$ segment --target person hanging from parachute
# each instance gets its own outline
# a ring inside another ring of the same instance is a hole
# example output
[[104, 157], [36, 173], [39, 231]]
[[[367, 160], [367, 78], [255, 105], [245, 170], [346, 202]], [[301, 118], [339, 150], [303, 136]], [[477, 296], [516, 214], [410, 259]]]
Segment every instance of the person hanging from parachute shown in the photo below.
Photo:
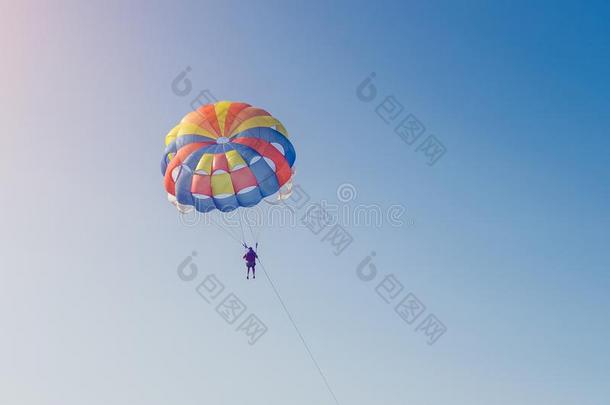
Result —
[[[238, 208], [249, 209], [257, 205], [265, 198], [278, 193], [278, 199], [284, 200], [291, 195], [296, 150], [288, 139], [288, 132], [281, 122], [266, 111], [241, 102], [220, 101], [215, 103], [204, 105], [189, 113], [165, 136], [165, 149], [161, 167], [168, 199], [182, 214], [195, 210], [201, 213], [208, 213], [217, 209], [222, 212], [229, 212]], [[248, 270], [252, 269], [254, 279], [257, 254], [250, 246], [244, 256]], [[244, 236], [241, 243], [246, 247]]]
[[255, 273], [256, 259], [259, 257], [252, 247], [247, 247], [247, 246], [244, 242], [244, 247], [246, 247], [247, 251], [245, 255], [244, 253], [243, 260], [244, 258], [246, 262], [247, 272], [247, 279], [249, 279], [250, 269], [252, 270], [253, 278], [253, 279], [257, 278], [255, 277]]

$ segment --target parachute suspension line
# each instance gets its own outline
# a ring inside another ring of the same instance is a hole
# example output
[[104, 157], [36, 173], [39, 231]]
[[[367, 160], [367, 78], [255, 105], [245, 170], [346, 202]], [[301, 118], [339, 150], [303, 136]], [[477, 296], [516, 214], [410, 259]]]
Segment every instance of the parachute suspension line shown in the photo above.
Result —
[[238, 239], [230, 232], [220, 225], [215, 222], [213, 218], [210, 217], [210, 219], [211, 223], [231, 237], [231, 238], [239, 244], [241, 245], [243, 243]]
[[258, 261], [262, 268], [265, 276], [276, 296], [283, 309], [289, 320], [295, 330], [303, 345], [306, 351], [317, 370], [323, 381], [326, 387], [333, 399], [336, 404], [339, 405], [338, 400], [325, 375], [314, 356], [305, 339], [278, 291], [275, 285], [271, 279], [262, 261], [258, 257]]
[[[243, 211], [243, 218], [242, 215], [238, 215], [239, 225], [240, 223], [240, 228], [242, 236], [242, 245], [247, 245], [248, 240], [249, 241], [257, 246], [258, 246], [258, 237], [262, 228], [262, 226], [257, 235], [254, 231], [248, 219], [247, 215]], [[250, 237], [249, 238], [246, 231], [246, 227], [244, 227], [243, 222], [245, 222], [248, 229]]]
[[255, 237], [256, 242], [258, 243], [259, 239], [260, 241], [260, 237], [262, 230], [262, 225], [261, 225]]
[[264, 222], [269, 220], [269, 217], [265, 218], [263, 215], [262, 222], [263, 223], [258, 224], [259, 228], [257, 231], [257, 233], [255, 239], [257, 243], [258, 243], [261, 234], [264, 226], [265, 226], [266, 222]]
[[242, 245], [244, 245], [244, 247], [248, 247], [246, 245], [246, 238], [243, 225], [241, 216], [240, 212], [237, 212], [237, 215], [240, 227], [242, 238]]
[[251, 225], [246, 216], [244, 219], [249, 228], [250, 232], [251, 235], [255, 244], [258, 245], [258, 239], [256, 235], [254, 233]]

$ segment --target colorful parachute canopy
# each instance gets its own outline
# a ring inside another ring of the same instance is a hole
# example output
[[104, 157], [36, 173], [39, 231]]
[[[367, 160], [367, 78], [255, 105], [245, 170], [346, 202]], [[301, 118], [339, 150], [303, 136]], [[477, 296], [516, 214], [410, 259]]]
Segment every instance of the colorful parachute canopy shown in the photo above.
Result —
[[165, 137], [165, 151], [161, 164], [161, 169], [168, 198], [180, 211], [188, 211], [194, 207], [197, 211], [206, 212], [216, 209], [230, 211], [240, 207], [252, 207], [264, 198], [282, 190], [290, 190], [296, 153], [283, 125], [266, 111], [241, 102], [220, 101], [216, 103], [205, 105], [189, 113]]

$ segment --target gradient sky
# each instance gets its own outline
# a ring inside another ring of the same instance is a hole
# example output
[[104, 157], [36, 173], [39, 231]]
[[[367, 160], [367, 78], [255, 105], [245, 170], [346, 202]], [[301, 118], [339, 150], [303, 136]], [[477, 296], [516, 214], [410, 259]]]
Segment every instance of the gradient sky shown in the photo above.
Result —
[[[243, 101], [265, 108], [285, 124], [297, 151], [297, 180], [315, 201], [337, 202], [336, 187], [349, 182], [357, 192], [354, 204], [404, 205], [404, 227], [345, 225], [355, 240], [341, 256], [334, 256], [331, 246], [302, 227], [265, 226], [260, 236], [260, 256], [341, 404], [607, 404], [610, 397], [610, 291], [609, 216], [610, 7], [603, 2], [302, 2], [137, 2], [4, 2], [0, 41], [1, 127], [5, 152], [1, 161], [0, 380], [0, 403], [29, 405], [48, 404], [331, 404], [335, 403], [264, 277], [245, 283], [240, 248], [227, 234], [210, 225], [185, 226], [164, 195], [159, 168], [164, 136], [190, 108], [189, 103], [199, 90], [208, 89], [219, 99]], [[212, 272], [268, 326], [268, 332], [253, 346], [195, 293], [196, 283]], [[376, 284], [391, 273], [423, 302], [448, 328], [433, 346], [375, 293]], [[391, 94], [446, 146], [448, 152], [432, 167], [423, 154], [405, 144], [375, 112], [376, 105]], [[201, 278], [190, 283], [179, 280], [175, 269], [193, 250]], [[356, 266], [374, 250], [378, 278], [367, 284], [356, 278]], [[378, 98], [367, 104], [356, 97], [356, 87], [373, 71]], [[170, 83], [189, 65], [190, 96], [175, 96]]]

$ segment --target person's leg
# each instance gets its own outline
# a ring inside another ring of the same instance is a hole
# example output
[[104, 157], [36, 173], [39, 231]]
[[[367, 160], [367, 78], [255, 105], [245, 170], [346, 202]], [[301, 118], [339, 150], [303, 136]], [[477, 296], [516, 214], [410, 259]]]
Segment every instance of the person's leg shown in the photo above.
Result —
[[247, 266], [247, 279], [249, 279], [250, 268], [251, 267]]
[[252, 266], [253, 278], [255, 279], [256, 278], [255, 275], [255, 266]]

